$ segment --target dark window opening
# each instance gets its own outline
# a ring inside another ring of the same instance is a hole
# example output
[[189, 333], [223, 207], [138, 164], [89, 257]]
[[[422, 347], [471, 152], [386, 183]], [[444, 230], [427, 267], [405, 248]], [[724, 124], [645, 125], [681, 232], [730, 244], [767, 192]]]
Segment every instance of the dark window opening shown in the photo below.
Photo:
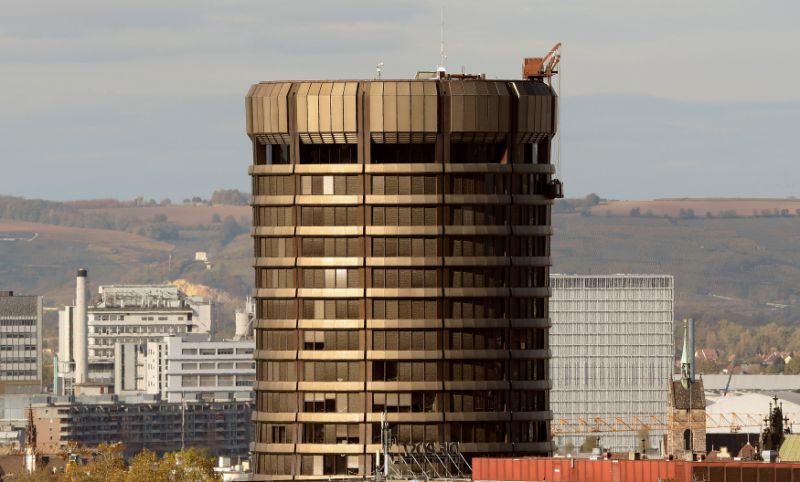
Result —
[[523, 144], [523, 158], [522, 162], [526, 164], [538, 164], [538, 145], [533, 143]]
[[350, 164], [358, 162], [357, 155], [357, 144], [300, 144], [300, 164]]
[[450, 150], [450, 163], [501, 163], [506, 153], [506, 143], [452, 143]]
[[290, 164], [289, 149], [289, 144], [266, 144], [261, 146], [263, 150], [262, 158], [263, 162], [256, 162], [259, 164], [273, 165], [274, 164]]
[[683, 434], [684, 444], [684, 450], [691, 450], [691, 432], [689, 429], [685, 429]]
[[379, 144], [373, 143], [371, 147], [371, 162], [375, 164], [400, 163], [435, 163], [435, 144], [431, 143], [419, 144]]

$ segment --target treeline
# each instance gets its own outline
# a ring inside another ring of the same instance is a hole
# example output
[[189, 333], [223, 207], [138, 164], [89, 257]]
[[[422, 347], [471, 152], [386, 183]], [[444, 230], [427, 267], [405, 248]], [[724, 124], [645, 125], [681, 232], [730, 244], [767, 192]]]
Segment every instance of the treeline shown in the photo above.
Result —
[[[706, 218], [710, 219], [714, 218], [725, 219], [742, 218], [747, 216], [741, 215], [735, 210], [722, 210], [715, 212], [707, 211], [702, 215], [696, 214], [695, 210], [691, 208], [686, 209], [680, 208], [678, 215], [678, 219], [695, 219]], [[800, 209], [796, 209], [793, 214], [789, 209], [773, 209], [753, 210], [752, 217], [756, 217], [777, 218], [800, 217]], [[656, 217], [660, 218], [664, 217], [671, 218], [666, 214], [654, 214], [653, 210], [649, 209], [642, 213], [641, 207], [634, 207], [629, 212], [629, 217]]]
[[184, 449], [178, 452], [171, 452], [160, 456], [146, 449], [127, 461], [123, 455], [124, 447], [120, 444], [101, 444], [94, 453], [78, 450], [82, 463], [70, 462], [63, 469], [54, 473], [45, 469], [41, 469], [31, 474], [23, 473], [12, 479], [19, 482], [221, 482], [221, 478], [214, 470], [215, 460], [204, 451], [193, 448]]
[[86, 212], [77, 207], [65, 203], [36, 199], [30, 199], [8, 196], [0, 196], [0, 218], [72, 227], [119, 230], [128, 230], [142, 224], [135, 216], [130, 215], [126, 216], [113, 215], [105, 212]]
[[[113, 209], [101, 210], [97, 207], [80, 209], [73, 203], [65, 203], [36, 199], [30, 199], [8, 196], [0, 196], [0, 219], [5, 219], [80, 228], [87, 228], [123, 231], [162, 241], [172, 241], [180, 238], [180, 225], [168, 219], [167, 214], [159, 213], [148, 220], [144, 220], [132, 214], [117, 214]], [[223, 220], [217, 213], [210, 219], [211, 223], [206, 229], [219, 231], [222, 245], [226, 245], [240, 234], [246, 232], [246, 227], [242, 226], [232, 216], [226, 216]], [[81, 201], [77, 205], [86, 205], [87, 202]], [[140, 201], [134, 200], [134, 204]], [[129, 207], [121, 205], [117, 207]]]
[[596, 194], [592, 193], [583, 198], [557, 199], [554, 204], [553, 209], [553, 213], [572, 213], [579, 212], [585, 215], [590, 215], [591, 208], [599, 204], [605, 200], [601, 198]]

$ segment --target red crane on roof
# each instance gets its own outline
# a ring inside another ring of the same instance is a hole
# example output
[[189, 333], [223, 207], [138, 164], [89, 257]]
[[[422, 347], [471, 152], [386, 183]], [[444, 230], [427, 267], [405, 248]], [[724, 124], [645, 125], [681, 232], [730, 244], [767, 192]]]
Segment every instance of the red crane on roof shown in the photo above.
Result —
[[561, 54], [561, 43], [559, 42], [553, 46], [547, 54], [543, 57], [534, 57], [524, 58], [523, 67], [523, 77], [527, 79], [550, 79], [558, 72], [556, 69], [560, 62]]

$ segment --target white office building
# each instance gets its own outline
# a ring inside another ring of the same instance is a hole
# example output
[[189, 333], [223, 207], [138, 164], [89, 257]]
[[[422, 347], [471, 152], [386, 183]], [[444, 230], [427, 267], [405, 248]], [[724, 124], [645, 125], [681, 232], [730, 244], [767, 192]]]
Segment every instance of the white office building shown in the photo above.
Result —
[[588, 437], [599, 438], [600, 445], [615, 452], [638, 450], [643, 446], [641, 439], [646, 433], [646, 446], [653, 450], [659, 448], [664, 435], [664, 430], [642, 428], [651, 425], [665, 427], [668, 385], [673, 369], [674, 346], [673, 335], [673, 311], [674, 281], [672, 276], [658, 275], [611, 275], [607, 276], [551, 275], [552, 295], [549, 306], [552, 325], [549, 336], [551, 352], [550, 375], [553, 385], [550, 394], [550, 406], [553, 413], [552, 430], [555, 442], [562, 452], [571, 446], [577, 450]]
[[252, 400], [255, 377], [255, 363], [253, 357], [255, 342], [251, 339], [212, 341], [206, 335], [193, 334], [191, 335], [165, 337], [160, 342], [147, 342], [145, 369], [146, 389], [148, 393], [161, 395], [162, 400], [173, 402], [189, 401]]
[[[128, 364], [135, 355], [131, 350], [143, 350], [147, 342], [157, 342], [168, 336], [195, 333], [210, 334], [213, 330], [214, 320], [212, 303], [201, 298], [188, 296], [173, 285], [113, 285], [99, 287], [96, 299], [89, 302], [87, 310], [88, 324], [87, 342], [88, 358], [88, 378], [91, 383], [111, 386], [115, 385], [114, 359], [121, 349]], [[77, 321], [75, 307], [69, 306], [59, 313], [59, 330], [58, 379], [56, 385], [59, 394], [72, 394], [72, 388], [76, 341], [74, 335]], [[133, 385], [126, 381], [127, 390], [135, 391], [143, 387], [143, 380]]]

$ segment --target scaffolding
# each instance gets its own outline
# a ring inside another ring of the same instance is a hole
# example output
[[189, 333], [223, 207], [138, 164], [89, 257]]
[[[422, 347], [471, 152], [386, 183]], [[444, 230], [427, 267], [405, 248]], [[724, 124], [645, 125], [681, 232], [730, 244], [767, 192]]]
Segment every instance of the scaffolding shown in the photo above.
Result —
[[550, 428], [558, 447], [581, 446], [589, 435], [598, 440], [601, 445], [614, 451], [629, 451], [642, 449], [641, 437], [646, 436], [647, 447], [658, 447], [666, 431], [667, 382], [671, 379], [674, 353], [673, 330], [673, 277], [661, 275], [616, 275], [604, 276], [552, 275], [551, 282], [550, 316], [552, 323], [549, 340], [551, 351], [550, 372], [553, 385], [549, 399], [554, 418]]

